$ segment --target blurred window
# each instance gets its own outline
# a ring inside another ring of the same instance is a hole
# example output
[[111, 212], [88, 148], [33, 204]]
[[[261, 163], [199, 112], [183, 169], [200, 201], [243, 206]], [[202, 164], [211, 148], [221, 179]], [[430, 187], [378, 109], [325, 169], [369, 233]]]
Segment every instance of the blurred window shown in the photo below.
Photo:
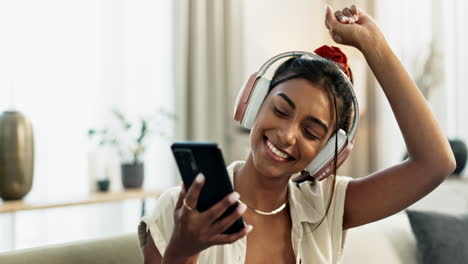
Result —
[[[90, 127], [104, 127], [111, 117], [110, 110], [116, 107], [133, 119], [142, 116], [152, 116], [162, 108], [170, 112], [174, 112], [174, 4], [172, 0], [84, 0], [80, 1], [62, 0], [17, 0], [13, 1], [0, 1], [0, 110], [13, 107], [26, 115], [32, 122], [34, 131], [36, 152], [33, 190], [27, 196], [40, 199], [63, 197], [87, 192], [93, 183], [89, 178], [87, 167], [89, 144], [87, 132]], [[75, 226], [81, 238], [101, 236], [99, 229], [91, 229], [81, 221], [87, 215], [72, 209], [64, 221], [64, 229], [54, 229], [46, 224], [40, 234], [31, 230], [38, 226], [28, 220], [34, 212], [18, 214], [14, 222], [32, 226], [16, 226], [13, 234], [16, 238], [10, 249], [51, 242], [57, 243], [78, 238], [69, 232], [70, 226]], [[145, 186], [149, 188], [164, 188], [176, 182], [168, 140], [155, 136], [149, 140], [150, 144], [145, 157]], [[111, 223], [106, 232], [120, 233], [124, 230], [136, 230], [136, 223], [133, 215], [130, 222], [124, 219]], [[119, 170], [119, 161], [110, 156], [106, 159], [112, 167], [114, 185], [120, 185]], [[159, 130], [170, 137], [173, 133], [173, 121], [161, 122]], [[48, 214], [57, 214], [57, 210], [47, 212], [37, 212], [37, 217], [48, 220]], [[110, 218], [104, 214], [87, 221], [109, 222]], [[113, 215], [126, 216], [124, 212], [115, 211]], [[123, 210], [127, 207], [115, 207], [115, 210]], [[0, 229], [12, 227], [2, 225]], [[0, 214], [0, 218], [10, 217]]]

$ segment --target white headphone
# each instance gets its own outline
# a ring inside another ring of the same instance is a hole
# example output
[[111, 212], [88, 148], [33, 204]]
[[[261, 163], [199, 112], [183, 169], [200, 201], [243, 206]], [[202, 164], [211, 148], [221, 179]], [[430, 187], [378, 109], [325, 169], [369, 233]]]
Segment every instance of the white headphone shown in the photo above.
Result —
[[[241, 88], [236, 99], [234, 115], [234, 119], [239, 122], [246, 128], [251, 129], [253, 125], [262, 103], [267, 96], [269, 91], [271, 80], [265, 74], [269, 67], [277, 61], [286, 57], [299, 57], [305, 55], [315, 60], [328, 60], [320, 56], [315, 53], [299, 51], [281, 53], [270, 59], [262, 65], [258, 72], [253, 73], [245, 84]], [[340, 167], [348, 156], [352, 149], [354, 144], [354, 139], [359, 121], [359, 109], [357, 100], [353, 88], [351, 91], [354, 108], [354, 117], [352, 126], [349, 133], [341, 129], [336, 133], [331, 136], [327, 143], [306, 169], [312, 177], [318, 180], [322, 180], [329, 176], [333, 173], [335, 146], [336, 137], [338, 137], [337, 142], [338, 148], [336, 168]], [[349, 82], [349, 87], [352, 87], [350, 80], [343, 71], [339, 71], [346, 77], [345, 80]]]

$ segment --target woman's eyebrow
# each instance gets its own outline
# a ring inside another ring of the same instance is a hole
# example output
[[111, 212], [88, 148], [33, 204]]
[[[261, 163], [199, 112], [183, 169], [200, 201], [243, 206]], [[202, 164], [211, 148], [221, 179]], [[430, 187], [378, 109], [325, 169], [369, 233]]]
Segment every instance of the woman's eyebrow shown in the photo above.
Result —
[[[327, 134], [328, 132], [328, 127], [324, 122], [317, 118], [312, 116], [310, 116], [306, 119], [308, 120], [318, 124], [319, 125], [324, 129]], [[296, 107], [294, 103], [287, 95], [282, 92], [278, 92], [276, 95], [281, 97], [282, 98], [294, 109], [296, 109]]]
[[275, 95], [282, 97], [293, 109], [296, 109], [296, 107], [292, 100], [285, 94], [281, 92], [279, 92]]
[[317, 124], [322, 127], [325, 131], [326, 135], [328, 132], [328, 127], [324, 122], [317, 118], [312, 116], [308, 116], [310, 117], [307, 117], [307, 120], [311, 121]]

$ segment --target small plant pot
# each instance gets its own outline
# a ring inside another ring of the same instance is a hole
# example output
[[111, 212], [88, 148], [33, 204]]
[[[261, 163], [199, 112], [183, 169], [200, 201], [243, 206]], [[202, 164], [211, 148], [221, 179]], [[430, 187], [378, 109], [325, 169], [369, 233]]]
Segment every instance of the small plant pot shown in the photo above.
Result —
[[124, 189], [140, 188], [142, 187], [144, 178], [144, 164], [142, 163], [132, 163], [130, 164], [122, 164], [121, 167], [122, 182]]
[[97, 183], [98, 191], [103, 192], [107, 192], [109, 189], [110, 184], [110, 180], [108, 179], [101, 179], [103, 180], [98, 180]]

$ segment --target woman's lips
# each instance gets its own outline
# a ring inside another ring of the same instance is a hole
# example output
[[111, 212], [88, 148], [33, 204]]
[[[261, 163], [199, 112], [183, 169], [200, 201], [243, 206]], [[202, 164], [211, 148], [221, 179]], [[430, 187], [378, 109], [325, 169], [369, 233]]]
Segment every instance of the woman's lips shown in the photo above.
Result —
[[[293, 160], [294, 158], [287, 154], [279, 150], [269, 141], [267, 137], [264, 137], [263, 142], [264, 148], [267, 155], [268, 156], [273, 160], [277, 162], [287, 162]], [[280, 152], [280, 155], [284, 155], [287, 157], [281, 157], [277, 154], [268, 146], [268, 142], [272, 145], [273, 145], [272, 148], [275, 149]]]

